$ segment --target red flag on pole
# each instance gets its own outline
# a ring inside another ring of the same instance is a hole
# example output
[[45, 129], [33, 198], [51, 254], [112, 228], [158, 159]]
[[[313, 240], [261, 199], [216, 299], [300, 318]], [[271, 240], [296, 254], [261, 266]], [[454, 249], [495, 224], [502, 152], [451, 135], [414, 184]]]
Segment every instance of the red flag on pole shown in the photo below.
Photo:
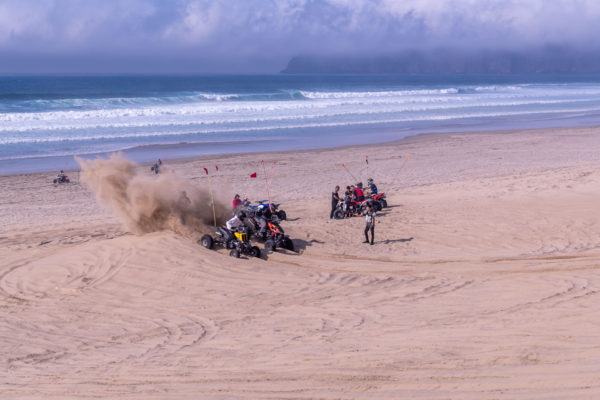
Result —
[[218, 171], [219, 170], [217, 165], [216, 167], [216, 171]]
[[252, 178], [256, 178], [257, 177], [257, 173], [255, 173], [257, 172], [253, 173], [249, 176]]
[[203, 168], [205, 171], [208, 176], [208, 172], [207, 168]]

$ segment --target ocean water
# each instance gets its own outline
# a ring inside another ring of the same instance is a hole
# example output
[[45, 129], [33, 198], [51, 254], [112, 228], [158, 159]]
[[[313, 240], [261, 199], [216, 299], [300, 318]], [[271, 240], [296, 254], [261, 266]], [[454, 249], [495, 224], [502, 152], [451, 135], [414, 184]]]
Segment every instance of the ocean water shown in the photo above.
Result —
[[199, 76], [0, 76], [0, 174], [72, 168], [76, 166], [73, 155], [91, 157], [122, 150], [127, 156], [140, 161], [223, 153], [317, 148], [387, 141], [425, 132], [446, 132], [568, 126], [600, 125], [600, 76], [555, 75], [253, 75], [203, 75]]

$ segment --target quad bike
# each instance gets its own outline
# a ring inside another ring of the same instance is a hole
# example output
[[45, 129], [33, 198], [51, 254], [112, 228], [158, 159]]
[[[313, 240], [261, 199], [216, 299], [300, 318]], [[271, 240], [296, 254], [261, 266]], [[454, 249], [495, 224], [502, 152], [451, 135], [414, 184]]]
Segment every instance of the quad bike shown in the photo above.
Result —
[[266, 235], [265, 246], [265, 250], [275, 251], [276, 248], [279, 247], [292, 251], [294, 250], [294, 245], [292, 241], [289, 236], [285, 235], [284, 231], [278, 223], [274, 221], [268, 221], [267, 224], [268, 231]]
[[265, 250], [273, 251], [278, 247], [293, 251], [294, 247], [292, 240], [284, 232], [283, 228], [274, 220], [266, 220], [266, 228], [261, 234], [260, 231], [261, 225], [258, 221], [258, 217], [248, 217], [246, 221], [250, 224], [252, 235], [259, 240], [265, 242]]
[[363, 212], [367, 205], [372, 203], [372, 199], [367, 199], [359, 202], [352, 200], [340, 200], [337, 205], [336, 209], [333, 214], [334, 219], [340, 219], [347, 218], [358, 215], [362, 215]]
[[70, 183], [68, 176], [64, 175], [59, 177], [58, 177], [53, 180], [53, 183], [56, 184], [66, 183]]
[[260, 257], [261, 253], [260, 249], [256, 246], [252, 246], [248, 238], [248, 234], [246, 229], [240, 229], [239, 231], [233, 232], [224, 227], [218, 227], [214, 237], [207, 234], [203, 236], [198, 242], [203, 246], [209, 249], [217, 247], [221, 247], [226, 249], [230, 249], [230, 257], [239, 258], [241, 254], [244, 254], [253, 257]]
[[372, 199], [374, 200], [375, 206], [379, 208], [379, 209], [375, 210], [378, 211], [382, 209], [388, 207], [386, 198], [385, 193], [380, 193], [378, 194], [373, 196]]
[[[272, 204], [266, 203], [266, 200], [261, 200], [256, 202], [256, 205], [249, 205], [244, 208], [244, 211], [248, 214], [252, 216], [263, 213], [264, 214], [271, 214], [271, 217], [264, 215], [270, 218], [275, 217], [282, 221], [287, 219], [286, 211], [282, 210], [278, 210], [280, 204], [270, 203]], [[264, 211], [268, 209], [268, 212]]]

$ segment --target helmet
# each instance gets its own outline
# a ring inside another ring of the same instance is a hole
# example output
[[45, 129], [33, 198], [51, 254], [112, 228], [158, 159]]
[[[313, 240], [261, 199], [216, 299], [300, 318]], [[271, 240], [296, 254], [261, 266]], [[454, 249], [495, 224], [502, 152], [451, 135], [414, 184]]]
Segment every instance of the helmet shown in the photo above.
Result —
[[246, 217], [246, 213], [244, 211], [240, 211], [237, 215], [237, 218], [241, 220], [245, 219]]
[[369, 184], [373, 182], [373, 179], [372, 178], [368, 178], [368, 182]]
[[62, 171], [61, 169], [60, 173], [64, 173], [63, 169]]
[[362, 182], [358, 182], [360, 183], [356, 183], [358, 184], [356, 185], [358, 188], [362, 188]]

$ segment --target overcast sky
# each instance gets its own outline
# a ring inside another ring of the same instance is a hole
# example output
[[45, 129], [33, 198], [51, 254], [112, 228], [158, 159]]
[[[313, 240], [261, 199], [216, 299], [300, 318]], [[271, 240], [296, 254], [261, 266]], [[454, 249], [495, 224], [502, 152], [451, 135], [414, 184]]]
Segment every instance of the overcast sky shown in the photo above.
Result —
[[440, 46], [495, 49], [522, 49], [551, 44], [563, 45], [582, 49], [598, 41], [600, 30], [600, 0], [0, 0], [0, 72], [279, 72], [292, 56], [300, 54], [349, 54], [390, 53], [407, 48], [428, 48]]

